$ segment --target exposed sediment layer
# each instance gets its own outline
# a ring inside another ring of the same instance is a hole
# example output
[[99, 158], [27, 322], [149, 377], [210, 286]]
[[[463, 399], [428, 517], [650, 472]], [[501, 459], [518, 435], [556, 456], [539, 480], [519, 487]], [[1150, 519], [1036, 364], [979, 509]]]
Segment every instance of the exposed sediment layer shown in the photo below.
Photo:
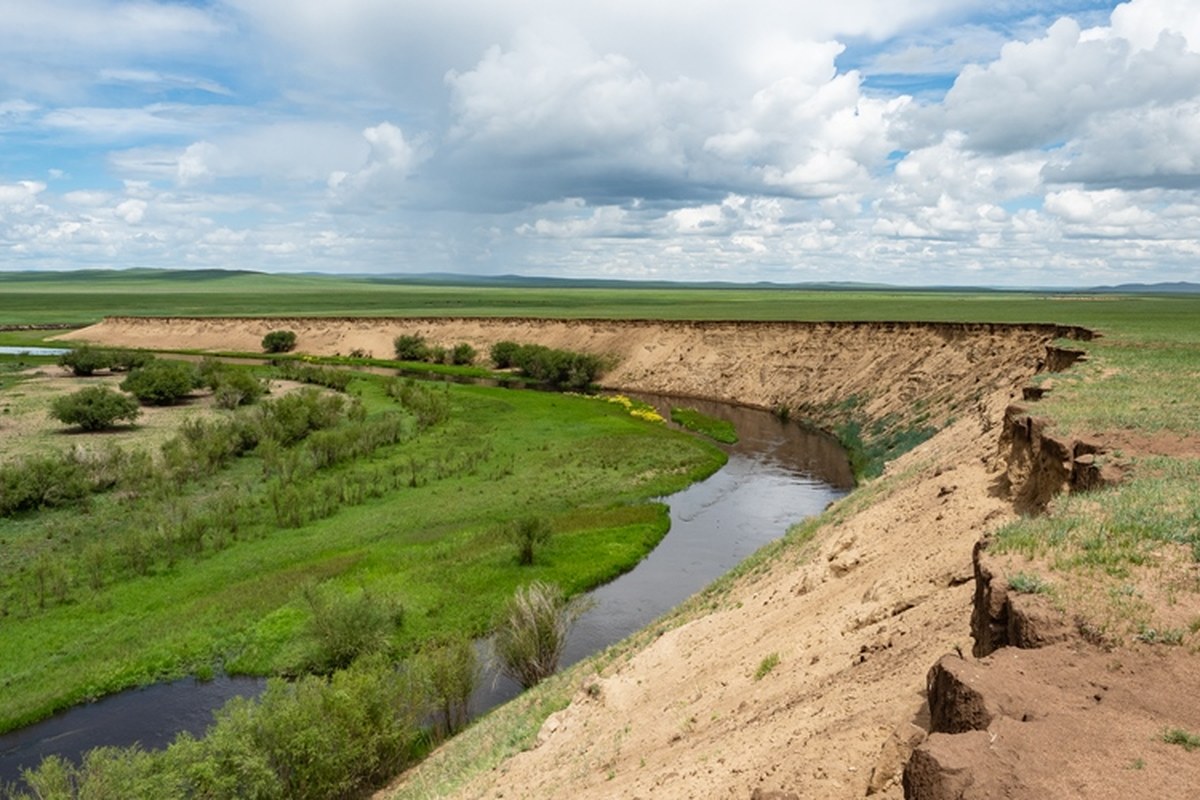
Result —
[[615, 356], [617, 364], [603, 379], [606, 385], [625, 389], [708, 398], [766, 408], [785, 407], [812, 409], [818, 423], [823, 409], [851, 401], [866, 420], [911, 419], [921, 414], [935, 427], [965, 411], [985, 394], [1064, 359], [1053, 342], [1060, 338], [1090, 338], [1086, 329], [1051, 325], [920, 323], [690, 322], [631, 320], [560, 320], [503, 318], [122, 318], [111, 318], [62, 338], [121, 346], [253, 352], [260, 349], [262, 337], [271, 330], [286, 329], [297, 332], [298, 352], [320, 355], [349, 354], [354, 350], [389, 359], [396, 336], [416, 333], [432, 344], [452, 345], [464, 341], [484, 353], [495, 342], [507, 340]]

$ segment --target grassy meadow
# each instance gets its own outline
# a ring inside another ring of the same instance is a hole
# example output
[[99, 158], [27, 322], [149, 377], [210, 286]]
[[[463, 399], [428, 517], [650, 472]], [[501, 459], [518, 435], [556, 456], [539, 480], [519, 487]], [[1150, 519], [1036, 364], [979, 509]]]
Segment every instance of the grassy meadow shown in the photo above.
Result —
[[1161, 336], [1167, 330], [1194, 329], [1200, 306], [1197, 296], [1141, 295], [1086, 295], [1053, 292], [947, 291], [880, 289], [826, 289], [641, 285], [443, 285], [414, 281], [308, 275], [197, 271], [134, 271], [55, 273], [0, 273], [0, 325], [60, 323], [90, 324], [106, 316], [136, 315], [155, 316], [484, 316], [728, 320], [1028, 322], [1074, 324], [1120, 330], [1123, 336]]

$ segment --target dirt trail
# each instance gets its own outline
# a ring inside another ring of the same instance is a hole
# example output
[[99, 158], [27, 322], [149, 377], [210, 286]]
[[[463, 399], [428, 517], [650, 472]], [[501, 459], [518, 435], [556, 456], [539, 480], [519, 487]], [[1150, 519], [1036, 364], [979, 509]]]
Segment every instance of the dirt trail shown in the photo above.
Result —
[[[1006, 650], [978, 661], [972, 658], [973, 546], [985, 534], [1015, 517], [1008, 452], [1000, 448], [1007, 411], [1033, 373], [1062, 357], [1052, 342], [1073, 332], [1051, 326], [634, 322], [506, 320], [160, 320], [114, 319], [69, 336], [111, 345], [254, 350], [268, 329], [295, 329], [301, 351], [323, 355], [360, 349], [385, 357], [400, 333], [418, 333], [441, 345], [465, 341], [482, 350], [502, 339], [618, 355], [620, 363], [604, 380], [612, 386], [709, 397], [766, 407], [831, 408], [853, 396], [871, 419], [926, 417], [944, 430], [889, 465], [885, 475], [846, 499], [809, 545], [738, 581], [715, 609], [688, 620], [595, 675], [582, 675], [571, 705], [547, 719], [536, 746], [473, 780], [453, 796], [468, 798], [797, 798], [904, 797], [901, 776], [912, 749], [927, 738], [926, 681], [930, 668], [949, 652], [966, 663], [986, 665]], [[1112, 659], [1075, 650], [1026, 661], [1007, 655], [992, 691], [1017, 697], [1023, 683], [1052, 685], [1038, 696], [1038, 713], [1058, 724], [1033, 750], [1016, 746], [998, 756], [985, 730], [980, 751], [923, 748], [928, 785], [938, 784], [943, 765], [959, 770], [945, 797], [1081, 797], [1111, 783], [1132, 797], [1136, 773], [1114, 783], [1096, 777], [1096, 770], [1124, 769], [1131, 761], [1088, 762], [1089, 778], [1075, 780], [1043, 750], [1077, 723], [1098, 736], [1140, 700], [1128, 681], [1101, 702], [1080, 700]], [[1154, 775], [1178, 776], [1160, 784], [1168, 797], [1197, 777], [1182, 748], [1164, 745], [1144, 749]], [[441, 797], [433, 782], [442, 761], [453, 758], [453, 740], [380, 796]], [[1016, 781], [1006, 752], [1036, 762], [1028, 785]], [[971, 790], [971, 774], [999, 758], [1001, 769]], [[1071, 717], [1080, 705], [1102, 707], [1109, 717]], [[1085, 666], [1055, 682], [1063, 658]], [[1178, 670], [1159, 664], [1153, 674], [1175, 675]]]

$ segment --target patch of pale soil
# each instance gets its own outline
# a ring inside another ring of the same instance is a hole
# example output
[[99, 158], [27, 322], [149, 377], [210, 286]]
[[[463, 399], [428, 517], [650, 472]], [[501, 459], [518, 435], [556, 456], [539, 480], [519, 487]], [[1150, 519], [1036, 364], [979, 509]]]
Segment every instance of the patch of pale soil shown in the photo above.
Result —
[[1167, 731], [1200, 732], [1200, 705], [1192, 701], [1200, 691], [1200, 659], [1183, 648], [1145, 647], [1106, 651], [1076, 640], [1033, 650], [1003, 648], [982, 659], [953, 663], [954, 655], [941, 662], [960, 679], [988, 722], [984, 728], [957, 733], [935, 733], [919, 748], [908, 777], [925, 800], [973, 800], [987, 798], [1077, 798], [1089, 800], [1125, 800], [1129, 798], [1195, 798], [1200, 784], [1200, 755], [1163, 740]]
[[[988, 420], [998, 420], [1011, 396], [1002, 392], [987, 400], [978, 415], [962, 420], [892, 464], [879, 483], [859, 491], [878, 494], [868, 506], [853, 495], [843, 502], [853, 513], [821, 530], [804, 557], [784, 556], [766, 573], [740, 581], [717, 611], [670, 630], [628, 660], [613, 664], [544, 725], [538, 745], [468, 785], [457, 797], [546, 798], [568, 794], [573, 798], [748, 798], [755, 789], [787, 791], [804, 798], [861, 798], [872, 784], [882, 797], [900, 797], [899, 777], [904, 754], [894, 740], [907, 739], [921, 710], [926, 671], [942, 654], [959, 648], [968, 653], [973, 542], [985, 531], [1013, 517], [1011, 505], [993, 492], [999, 476]], [[409, 796], [421, 796], [422, 770], [436, 768], [436, 755], [401, 781]], [[780, 663], [758, 680], [754, 677], [764, 659], [776, 653]]]
[[[118, 391], [125, 374], [100, 373], [87, 377], [77, 377], [58, 367], [41, 367], [27, 371], [27, 378], [0, 391], [0, 463], [11, 462], [23, 457], [74, 448], [93, 449], [114, 446], [154, 449], [173, 436], [185, 419], [220, 415], [211, 393], [200, 392], [173, 406], [141, 406], [139, 415], [132, 424], [121, 424], [108, 431], [84, 432], [73, 426], [69, 426], [50, 416], [49, 407], [54, 398], [91, 386], [104, 386]], [[281, 396], [304, 384], [277, 380], [271, 382], [271, 396]]]
[[1176, 458], [1200, 458], [1200, 436], [1172, 431], [1145, 432], [1124, 430], [1107, 430], [1103, 431], [1093, 431], [1079, 436], [1080, 439], [1101, 443], [1105, 451], [1120, 455], [1161, 456]]
[[0, 392], [0, 462], [8, 462], [24, 456], [77, 447], [87, 449], [117, 445], [155, 446], [173, 435], [184, 416], [207, 416], [213, 413], [212, 398], [200, 395], [177, 406], [161, 407], [143, 406], [133, 425], [122, 424], [107, 431], [85, 433], [50, 416], [49, 407], [54, 398], [91, 386], [103, 386], [116, 390], [125, 376], [120, 374], [99, 374], [88, 377], [75, 377], [54, 366], [31, 371], [33, 376]]

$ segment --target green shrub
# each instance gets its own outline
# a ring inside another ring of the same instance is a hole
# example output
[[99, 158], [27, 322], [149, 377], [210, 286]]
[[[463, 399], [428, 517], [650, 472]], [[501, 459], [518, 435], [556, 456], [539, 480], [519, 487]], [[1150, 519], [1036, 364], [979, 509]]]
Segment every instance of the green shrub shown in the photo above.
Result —
[[[383, 658], [366, 658], [327, 679], [309, 675], [292, 682], [272, 679], [259, 699], [234, 698], [216, 714], [216, 721], [202, 740], [183, 733], [165, 752], [150, 754], [151, 760], [138, 771], [139, 784], [155, 791], [138, 791], [122, 795], [78, 794], [80, 798], [130, 797], [281, 800], [318, 800], [366, 796], [414, 761], [421, 738], [419, 724], [428, 707], [424, 688], [406, 667], [397, 668]], [[73, 776], [72, 785], [92, 787], [86, 767]]]
[[511, 363], [522, 371], [524, 375], [534, 380], [557, 388], [574, 389], [585, 389], [593, 383], [603, 370], [605, 361], [596, 355], [552, 349], [541, 345], [522, 345], [513, 354]]
[[86, 431], [97, 431], [113, 427], [119, 419], [132, 422], [140, 413], [138, 402], [132, 397], [102, 386], [92, 386], [72, 394], [56, 398], [51, 404], [50, 416], [68, 425], [76, 425]]
[[1050, 587], [1046, 580], [1040, 576], [1032, 573], [1020, 572], [1008, 577], [1007, 581], [1009, 588], [1018, 593], [1035, 594], [1048, 592]]
[[1161, 740], [1165, 743], [1179, 745], [1189, 752], [1200, 748], [1200, 736], [1191, 733], [1185, 730], [1178, 728], [1164, 730], [1160, 736]]
[[127, 349], [112, 350], [112, 359], [111, 370], [127, 372], [144, 366], [155, 359], [154, 355], [143, 351]]
[[420, 384], [410, 378], [405, 380], [393, 379], [388, 382], [385, 387], [387, 394], [399, 403], [407, 411], [413, 414], [417, 419], [418, 427], [423, 430], [449, 419], [451, 411], [449, 396], [447, 389], [444, 385], [440, 390]]
[[293, 444], [308, 436], [311, 432], [332, 427], [339, 422], [346, 408], [346, 402], [342, 396], [328, 394], [312, 388], [306, 388], [264, 403], [258, 406], [258, 421], [262, 438], [270, 438], [285, 446]]
[[32, 794], [9, 794], [13, 799], [96, 800], [124, 800], [128, 798], [170, 798], [183, 796], [170, 775], [164, 771], [155, 754], [143, 750], [136, 745], [129, 748], [101, 747], [85, 753], [81, 764], [77, 765], [57, 755], [48, 757], [35, 769], [25, 770], [23, 777]]
[[476, 349], [469, 344], [464, 342], [454, 346], [450, 354], [450, 360], [453, 365], [470, 365], [474, 363], [477, 355]]
[[68, 455], [56, 454], [47, 456], [33, 456], [16, 463], [0, 468], [0, 516], [7, 516], [17, 512], [63, 505], [86, 496], [91, 490], [86, 470], [83, 465]]
[[431, 704], [435, 708], [437, 733], [442, 737], [450, 736], [465, 726], [468, 721], [469, 702], [480, 678], [480, 666], [473, 643], [467, 637], [458, 637], [448, 642], [429, 647], [421, 652], [420, 665], [429, 689]]
[[510, 524], [507, 530], [508, 537], [515, 545], [517, 549], [517, 560], [519, 565], [525, 566], [533, 564], [535, 547], [540, 546], [548, 542], [552, 534], [551, 526], [543, 517], [522, 517]]
[[525, 688], [532, 687], [556, 671], [570, 629], [586, 608], [584, 604], [567, 600], [559, 586], [535, 581], [523, 588], [519, 588], [506, 605], [495, 630], [493, 646], [498, 668]]
[[248, 405], [256, 402], [267, 393], [267, 385], [264, 381], [256, 377], [246, 368], [225, 364], [214, 359], [206, 358], [201, 363], [198, 369], [199, 378], [202, 384], [213, 391], [216, 404], [221, 408], [232, 409], [242, 405]]
[[419, 335], [400, 335], [394, 339], [394, 350], [396, 359], [402, 361], [424, 361], [428, 357], [429, 349], [425, 342], [424, 337]]
[[155, 405], [170, 405], [176, 403], [202, 385], [196, 367], [186, 362], [161, 359], [156, 359], [142, 367], [134, 370], [121, 382], [120, 388], [132, 394], [144, 403]]
[[288, 330], [276, 330], [268, 333], [263, 337], [261, 344], [264, 351], [271, 353], [280, 353], [289, 352], [295, 348], [297, 340], [295, 332]]
[[281, 361], [274, 364], [281, 378], [322, 386], [341, 392], [345, 391], [351, 380], [355, 377], [353, 372], [346, 370], [340, 370], [288, 361]]
[[522, 345], [512, 341], [501, 341], [492, 345], [489, 352], [490, 358], [496, 368], [503, 369], [515, 366], [515, 358]]
[[70, 369], [75, 376], [90, 376], [97, 371], [110, 368], [114, 362], [113, 352], [107, 350], [95, 348], [89, 345], [81, 345], [60, 356], [58, 360], [59, 365]]
[[780, 657], [777, 652], [774, 652], [764, 657], [754, 672], [753, 679], [759, 681], [771, 672], [780, 662]]
[[310, 585], [304, 589], [303, 596], [311, 614], [308, 625], [308, 633], [314, 647], [311, 662], [315, 671], [328, 672], [347, 667], [358, 657], [369, 654], [385, 652], [390, 648], [392, 636], [403, 621], [402, 610], [398, 604], [377, 597], [364, 589], [352, 594], [345, 594], [319, 590]]

